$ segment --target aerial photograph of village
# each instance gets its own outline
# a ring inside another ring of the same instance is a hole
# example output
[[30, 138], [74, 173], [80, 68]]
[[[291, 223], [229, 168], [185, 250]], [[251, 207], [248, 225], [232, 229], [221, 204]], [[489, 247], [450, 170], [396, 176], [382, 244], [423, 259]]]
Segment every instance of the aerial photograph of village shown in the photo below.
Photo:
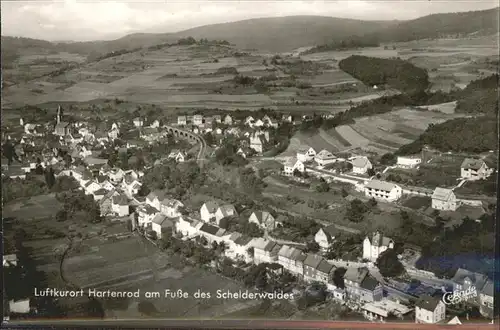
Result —
[[265, 2], [245, 1], [167, 3], [3, 1], [1, 47], [2, 91], [1, 136], [2, 140], [1, 181], [3, 236], [3, 323], [43, 320], [234, 320], [345, 321], [380, 323], [446, 324], [497, 324], [495, 265], [499, 140], [499, 12], [498, 1], [454, 2], [386, 1]]

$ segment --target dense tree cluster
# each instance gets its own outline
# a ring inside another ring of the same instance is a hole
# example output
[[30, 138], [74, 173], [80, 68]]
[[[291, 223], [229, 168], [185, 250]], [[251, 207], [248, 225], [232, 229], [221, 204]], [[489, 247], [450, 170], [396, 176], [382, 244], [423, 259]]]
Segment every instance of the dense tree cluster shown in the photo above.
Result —
[[353, 199], [348, 205], [346, 211], [346, 218], [353, 222], [354, 222], [358, 223], [363, 221], [366, 213], [371, 209], [371, 208], [376, 206], [376, 202], [375, 200], [371, 200], [366, 203], [365, 203], [358, 199]]
[[[418, 139], [411, 143], [400, 147], [396, 154], [399, 155], [408, 155], [420, 152], [424, 146], [428, 146], [444, 152], [448, 151], [463, 152], [471, 152], [478, 153], [491, 150], [496, 150], [498, 146], [497, 121], [495, 117], [477, 117], [475, 118], [458, 118], [450, 120], [440, 124], [431, 124], [429, 127]], [[460, 136], [459, 140], [456, 136]]]
[[31, 177], [27, 176], [26, 180], [20, 179], [11, 179], [7, 177], [3, 177], [1, 182], [2, 194], [2, 199], [4, 203], [20, 198], [27, 197], [31, 197], [46, 194], [48, 191], [46, 183]]
[[494, 232], [495, 218], [493, 214], [486, 214], [481, 217], [480, 223], [468, 218], [464, 219], [463, 223], [450, 229], [442, 228], [439, 232], [437, 238], [434, 234], [429, 236], [427, 242], [420, 242], [423, 248], [422, 252], [422, 256], [417, 263], [417, 267], [423, 269], [434, 272], [439, 276], [443, 276], [452, 277], [456, 271], [460, 267], [489, 274], [494, 270], [494, 263], [485, 263], [485, 259], [494, 260], [495, 250], [495, 236]]
[[376, 265], [379, 270], [381, 275], [388, 278], [395, 277], [402, 275], [405, 271], [403, 264], [399, 261], [397, 252], [393, 249], [387, 249], [386, 251], [382, 252], [379, 256], [376, 261]]
[[369, 86], [378, 85], [382, 86], [387, 85], [398, 90], [409, 92], [414, 91], [421, 91], [426, 90], [430, 85], [427, 72], [423, 69], [419, 68], [408, 62], [398, 58], [393, 58], [389, 59], [368, 57], [356, 55], [353, 55], [339, 62], [339, 68], [353, 76]]
[[301, 53], [301, 55], [304, 55], [316, 53], [323, 52], [339, 50], [344, 50], [360, 48], [369, 47], [378, 47], [380, 46], [379, 42], [371, 38], [365, 38], [358, 36], [354, 36], [338, 41], [333, 41], [333, 42], [313, 47], [312, 48]]
[[481, 113], [492, 115], [497, 115], [499, 110], [498, 105], [499, 100], [498, 97], [499, 75], [497, 74], [470, 82], [464, 90], [458, 92], [456, 111], [463, 113], [470, 113], [474, 114]]

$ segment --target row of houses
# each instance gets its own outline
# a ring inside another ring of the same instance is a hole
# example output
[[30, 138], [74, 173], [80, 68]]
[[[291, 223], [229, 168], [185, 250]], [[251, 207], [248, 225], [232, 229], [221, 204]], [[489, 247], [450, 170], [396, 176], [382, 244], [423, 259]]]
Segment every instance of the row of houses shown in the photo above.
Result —
[[[177, 121], [178, 126], [185, 126], [190, 124], [194, 126], [206, 126], [211, 125], [214, 123], [221, 123], [228, 126], [231, 126], [240, 122], [227, 113], [224, 117], [220, 115], [208, 116], [204, 116], [200, 114], [189, 116], [178, 116]], [[260, 119], [256, 119], [250, 115], [244, 119], [243, 124], [252, 128], [269, 127], [278, 127], [279, 122], [267, 115]], [[288, 121], [292, 117], [286, 116], [282, 119]]]

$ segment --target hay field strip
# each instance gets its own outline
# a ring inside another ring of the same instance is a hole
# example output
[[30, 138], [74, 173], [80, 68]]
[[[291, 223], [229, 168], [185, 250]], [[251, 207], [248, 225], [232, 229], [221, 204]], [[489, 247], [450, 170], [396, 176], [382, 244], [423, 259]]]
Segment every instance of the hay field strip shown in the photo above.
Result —
[[349, 125], [343, 125], [335, 128], [337, 132], [338, 133], [346, 140], [350, 143], [352, 147], [366, 147], [370, 142], [370, 140], [365, 138], [365, 137], [360, 134]]

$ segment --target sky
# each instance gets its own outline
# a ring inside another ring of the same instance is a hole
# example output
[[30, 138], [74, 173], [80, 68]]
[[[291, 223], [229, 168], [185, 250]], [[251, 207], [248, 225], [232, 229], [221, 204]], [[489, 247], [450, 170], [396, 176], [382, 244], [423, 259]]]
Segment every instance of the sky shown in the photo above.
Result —
[[279, 0], [274, 1], [256, 0], [240, 1], [236, 0], [216, 1], [185, 0], [181, 1], [170, 0], [116, 1], [109, 2], [104, 0], [86, 1], [69, 0], [63, 1], [8, 1], [1, 0], [1, 19], [2, 35], [26, 37], [54, 41], [79, 41], [116, 39], [131, 33], [144, 32], [164, 33], [181, 31], [190, 28], [209, 24], [229, 22], [252, 18], [301, 15], [316, 15], [369, 20], [408, 20], [435, 13], [481, 10], [498, 7], [498, 0], [477, 0], [473, 1], [455, 0], [438, 1], [434, 0], [388, 0], [384, 1], [362, 0], [291, 1]]

